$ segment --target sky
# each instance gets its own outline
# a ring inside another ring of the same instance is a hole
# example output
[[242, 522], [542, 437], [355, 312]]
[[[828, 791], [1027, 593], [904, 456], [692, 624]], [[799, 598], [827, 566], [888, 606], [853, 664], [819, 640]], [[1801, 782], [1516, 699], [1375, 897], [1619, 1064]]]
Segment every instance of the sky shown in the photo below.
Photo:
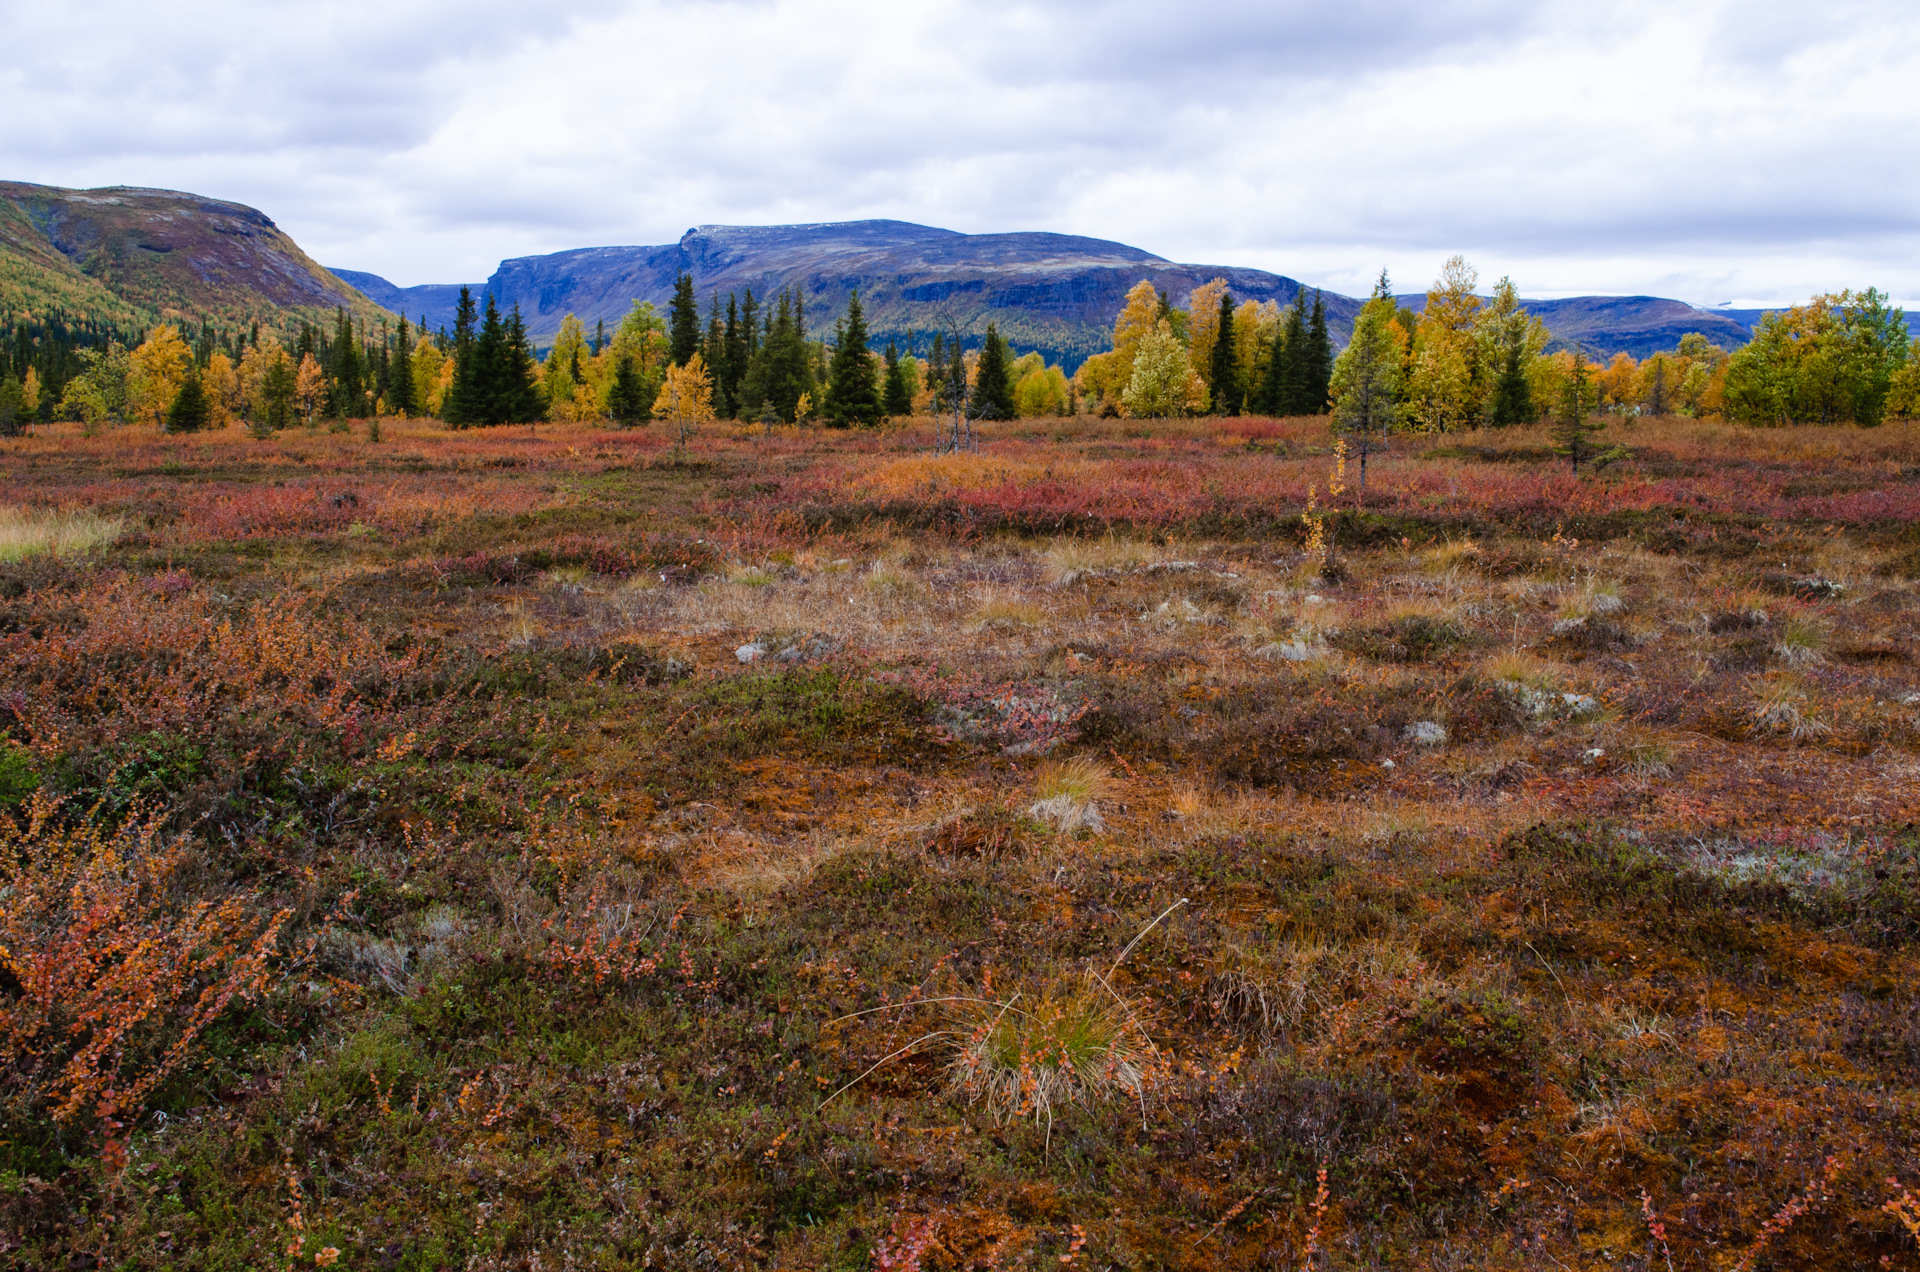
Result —
[[372, 271], [400, 284], [482, 281], [500, 259], [593, 245], [671, 243], [690, 226], [898, 218], [969, 232], [1048, 230], [1122, 241], [1177, 261], [1265, 268], [1343, 293], [1364, 295], [1384, 267], [1402, 292], [1425, 288], [1451, 253], [1463, 253], [1487, 281], [1509, 274], [1526, 296], [1645, 293], [1740, 307], [1799, 302], [1815, 292], [1874, 285], [1912, 306], [1920, 291], [1920, 8], [1912, 0], [1558, 3], [1554, 0], [1159, 0], [1018, 3], [576, 0], [565, 8], [509, 0], [263, 3], [258, 0], [0, 0], [1, 178], [77, 187], [123, 184], [188, 190], [260, 207], [323, 264]]

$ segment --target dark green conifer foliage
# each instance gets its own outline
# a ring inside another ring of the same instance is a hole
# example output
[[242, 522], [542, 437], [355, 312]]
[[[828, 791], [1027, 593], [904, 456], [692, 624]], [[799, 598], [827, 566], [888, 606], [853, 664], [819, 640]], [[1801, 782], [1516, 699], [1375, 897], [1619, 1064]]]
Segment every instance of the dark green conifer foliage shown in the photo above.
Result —
[[396, 415], [407, 416], [414, 414], [417, 408], [414, 399], [411, 369], [412, 344], [408, 322], [402, 314], [397, 328], [392, 370], [387, 396], [389, 407]]
[[545, 404], [538, 380], [538, 367], [519, 307], [517, 302], [504, 324], [500, 361], [500, 408], [497, 423], [533, 423], [545, 415]]
[[480, 372], [476, 336], [476, 306], [469, 287], [462, 287], [457, 304], [455, 327], [449, 351], [455, 362], [455, 372], [444, 401], [442, 411], [444, 422], [452, 427], [467, 427], [479, 421]]
[[669, 304], [669, 357], [674, 366], [683, 366], [700, 347], [701, 330], [691, 274], [683, 272], [676, 279], [674, 294]]
[[825, 414], [830, 425], [837, 427], [876, 424], [882, 413], [880, 391], [875, 378], [874, 360], [868, 346], [868, 330], [859, 296], [856, 291], [851, 296], [847, 315], [836, 331], [835, 344], [829, 367]]
[[364, 410], [365, 377], [363, 364], [354, 335], [352, 320], [342, 307], [337, 307], [335, 332], [332, 340], [330, 373], [332, 381], [331, 401], [332, 415], [340, 419], [354, 417]]
[[207, 427], [211, 419], [211, 405], [197, 368], [188, 372], [167, 414], [167, 431], [171, 433], [197, 432]]
[[1007, 345], [999, 335], [996, 324], [989, 323], [979, 360], [974, 392], [974, 417], [982, 419], [1011, 419], [1014, 415], [1013, 390], [1009, 375]]
[[1302, 413], [1318, 415], [1327, 413], [1333, 364], [1333, 351], [1327, 324], [1322, 293], [1316, 289], [1311, 319], [1307, 334], [1305, 355], [1301, 365], [1302, 388]]
[[1242, 396], [1234, 335], [1233, 300], [1230, 292], [1222, 295], [1218, 317], [1218, 325], [1211, 358], [1210, 375], [1212, 390], [1211, 412], [1215, 415], [1236, 416], [1240, 414]]
[[717, 418], [732, 418], [735, 412], [727, 384], [727, 346], [725, 329], [720, 318], [716, 294], [710, 298], [709, 315], [701, 353], [708, 372], [712, 391], [711, 404]]
[[885, 351], [885, 391], [882, 406], [884, 414], [891, 417], [903, 417], [911, 414], [913, 407], [912, 397], [901, 360], [894, 342], [890, 340]]
[[503, 419], [507, 392], [506, 375], [506, 328], [493, 294], [488, 292], [480, 326], [473, 343], [473, 356], [475, 364], [475, 414], [469, 423], [483, 425], [496, 423]]
[[650, 414], [651, 404], [645, 401], [642, 381], [630, 357], [621, 357], [617, 363], [608, 397], [608, 410], [613, 419], [623, 424], [631, 425], [644, 419]]
[[1560, 395], [1559, 408], [1550, 427], [1550, 435], [1554, 452], [1568, 458], [1576, 476], [1583, 461], [1598, 469], [1627, 455], [1626, 448], [1619, 446], [1602, 449], [1588, 439], [1606, 427], [1605, 418], [1592, 418], [1591, 413], [1599, 398], [1590, 363], [1577, 351]]
[[604, 319], [599, 319], [596, 323], [596, 330], [591, 342], [592, 355], [597, 356], [607, 342]]
[[725, 399], [729, 408], [725, 413], [728, 418], [741, 417], [740, 385], [745, 371], [748, 356], [746, 335], [741, 328], [738, 299], [734, 293], [729, 294], [722, 344], [723, 357], [715, 372], [716, 380], [725, 389]]
[[1497, 426], [1508, 426], [1533, 422], [1535, 414], [1531, 396], [1531, 387], [1522, 364], [1522, 350], [1516, 343], [1506, 350], [1501, 370], [1496, 383], [1490, 421]]
[[1306, 329], [1300, 306], [1297, 302], [1288, 308], [1285, 320], [1275, 342], [1262, 383], [1260, 411], [1270, 416], [1283, 417], [1298, 414], [1301, 391], [1300, 362], [1306, 346]]

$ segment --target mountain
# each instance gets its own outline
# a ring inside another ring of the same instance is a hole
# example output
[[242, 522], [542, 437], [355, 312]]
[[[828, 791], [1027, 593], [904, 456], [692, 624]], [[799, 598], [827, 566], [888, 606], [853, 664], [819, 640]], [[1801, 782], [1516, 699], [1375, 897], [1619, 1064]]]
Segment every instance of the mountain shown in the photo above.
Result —
[[[588, 324], [618, 322], [638, 298], [664, 309], [680, 271], [691, 272], [701, 302], [750, 289], [763, 300], [784, 288], [797, 287], [805, 299], [810, 332], [827, 335], [857, 288], [876, 344], [891, 339], [925, 350], [936, 331], [957, 329], [977, 344], [989, 320], [1020, 350], [1034, 349], [1071, 368], [1110, 345], [1112, 323], [1128, 290], [1144, 278], [1181, 305], [1194, 288], [1215, 277], [1226, 277], [1237, 299], [1292, 301], [1303, 285], [1293, 279], [1253, 269], [1179, 264], [1120, 243], [1052, 233], [968, 234], [896, 221], [872, 221], [764, 227], [696, 226], [673, 245], [589, 248], [503, 261], [485, 286], [503, 307], [519, 304], [537, 344], [549, 342], [568, 312]], [[375, 276], [336, 270], [388, 307], [426, 316], [429, 328], [451, 323], [457, 286], [396, 288]], [[1329, 324], [1342, 340], [1360, 303], [1328, 294]]]
[[0, 181], [0, 309], [38, 313], [51, 309], [135, 328], [166, 318], [209, 319], [232, 327], [256, 321], [281, 327], [296, 319], [321, 320], [342, 304], [363, 318], [381, 316], [377, 305], [314, 262], [262, 212], [244, 205], [181, 192], [130, 187], [79, 190]]
[[[679, 272], [691, 272], [701, 302], [750, 289], [762, 300], [789, 286], [802, 290], [813, 335], [827, 335], [855, 289], [860, 291], [875, 344], [892, 339], [923, 351], [935, 331], [956, 327], [976, 342], [990, 320], [1021, 350], [1035, 349], [1070, 368], [1110, 345], [1111, 326], [1127, 290], [1144, 278], [1182, 305], [1194, 288], [1215, 277], [1226, 277], [1237, 299], [1292, 301], [1302, 285], [1294, 279], [1254, 269], [1180, 264], [1117, 242], [1050, 233], [969, 234], [897, 221], [869, 221], [762, 227], [700, 225], [672, 245], [589, 248], [504, 260], [486, 283], [469, 286], [492, 293], [503, 308], [518, 304], [538, 345], [549, 343], [566, 314], [613, 325], [640, 299], [664, 310]], [[1641, 358], [1695, 330], [1728, 349], [1746, 343], [1760, 311], [1702, 310], [1670, 298], [1596, 296], [1522, 302], [1554, 331], [1556, 346], [1573, 346], [1603, 360], [1622, 350]], [[459, 284], [398, 288], [375, 274], [333, 270], [386, 308], [422, 317], [429, 328], [451, 326]], [[1343, 344], [1361, 301], [1327, 292], [1328, 321], [1337, 342]], [[1400, 302], [1419, 310], [1425, 297], [1414, 294]]]
[[[1554, 335], [1549, 349], [1573, 348], [1603, 362], [1621, 351], [1639, 359], [1659, 350], [1671, 350], [1682, 336], [1695, 331], [1726, 350], [1746, 344], [1764, 310], [1701, 309], [1677, 300], [1647, 296], [1585, 296], [1557, 299], [1522, 299], [1522, 307], [1542, 320]], [[1417, 312], [1425, 307], [1425, 294], [1399, 297], [1400, 304]]]

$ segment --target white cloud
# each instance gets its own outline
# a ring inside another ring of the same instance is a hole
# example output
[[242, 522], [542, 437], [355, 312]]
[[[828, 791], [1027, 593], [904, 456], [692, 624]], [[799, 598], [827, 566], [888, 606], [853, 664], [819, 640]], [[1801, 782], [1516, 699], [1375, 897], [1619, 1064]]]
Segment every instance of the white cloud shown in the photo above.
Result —
[[0, 176], [70, 185], [126, 183], [184, 188], [259, 205], [321, 259], [410, 282], [478, 280], [502, 257], [606, 243], [670, 242], [690, 225], [891, 216], [966, 230], [1049, 229], [1122, 240], [1175, 259], [1263, 266], [1348, 292], [1364, 292], [1383, 263], [1409, 291], [1425, 284], [1449, 252], [1465, 251], [1488, 278], [1511, 272], [1527, 295], [1646, 291], [1700, 301], [1793, 301], [1821, 288], [1869, 284], [1920, 297], [1920, 41], [1908, 4], [1642, 3], [1595, 7], [1510, 0], [1149, 4], [1144, 0], [999, 6], [835, 0], [722, 3], [586, 0], [560, 18], [532, 3], [423, 0], [269, 8], [228, 0], [35, 6], [4, 0], [0, 95], [10, 106]]

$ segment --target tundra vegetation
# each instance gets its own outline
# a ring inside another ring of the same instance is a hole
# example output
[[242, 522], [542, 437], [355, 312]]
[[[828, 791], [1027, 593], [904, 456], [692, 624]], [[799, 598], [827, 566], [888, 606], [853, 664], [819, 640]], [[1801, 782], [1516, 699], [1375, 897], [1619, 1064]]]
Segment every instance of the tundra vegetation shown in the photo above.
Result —
[[[1740, 355], [1675, 354], [1653, 412], [1643, 365], [1549, 372], [1513, 314], [1405, 321], [1384, 279], [1356, 355], [1269, 372], [1257, 352], [1195, 356], [1196, 314], [1240, 341], [1240, 311], [1224, 301], [1127, 315], [1135, 362], [1039, 390], [1007, 349], [985, 360], [1007, 418], [969, 417], [973, 446], [956, 450], [948, 415], [889, 413], [890, 428], [815, 428], [735, 399], [703, 333], [642, 320], [563, 356], [576, 414], [477, 429], [395, 414], [320, 428], [332, 394], [321, 350], [261, 356], [287, 422], [268, 428], [191, 347], [123, 351], [126, 412], [48, 423], [7, 441], [0, 492], [0, 1249], [18, 1267], [1601, 1268], [1915, 1267], [1920, 1011], [1914, 943], [1920, 871], [1920, 432], [1896, 410], [1903, 358], [1883, 398], [1822, 391], [1835, 420], [1794, 424], [1801, 388], [1771, 390], [1760, 428], [1729, 408]], [[869, 394], [823, 373], [794, 393], [851, 426], [877, 402], [968, 407], [980, 357], [943, 350], [912, 385], [898, 350]], [[1227, 379], [1332, 385], [1333, 415], [1197, 414]], [[441, 364], [420, 383], [511, 402], [517, 383]], [[1313, 303], [1270, 324], [1313, 348]], [[600, 376], [647, 410], [593, 407]]]

